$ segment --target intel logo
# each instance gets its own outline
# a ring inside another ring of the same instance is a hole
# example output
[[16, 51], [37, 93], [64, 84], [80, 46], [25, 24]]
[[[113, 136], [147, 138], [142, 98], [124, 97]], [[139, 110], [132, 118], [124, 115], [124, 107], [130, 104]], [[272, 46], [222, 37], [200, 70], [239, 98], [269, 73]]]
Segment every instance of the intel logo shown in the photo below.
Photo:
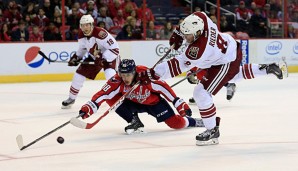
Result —
[[298, 43], [296, 43], [293, 47], [293, 52], [296, 54], [298, 54]]
[[267, 54], [274, 55], [279, 53], [282, 48], [282, 43], [278, 41], [274, 41], [270, 43], [266, 46], [266, 50]]

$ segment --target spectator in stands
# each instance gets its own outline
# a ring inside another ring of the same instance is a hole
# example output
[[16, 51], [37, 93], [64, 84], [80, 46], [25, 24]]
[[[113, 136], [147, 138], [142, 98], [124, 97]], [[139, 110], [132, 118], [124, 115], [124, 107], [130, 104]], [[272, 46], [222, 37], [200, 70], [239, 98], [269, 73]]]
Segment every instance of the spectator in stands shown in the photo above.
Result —
[[70, 30], [67, 30], [65, 36], [66, 36], [66, 40], [78, 40], [78, 28], [76, 27], [72, 27], [71, 25]]
[[258, 38], [262, 37], [266, 37], [267, 33], [267, 19], [262, 16], [259, 8], [258, 7], [255, 11], [255, 14], [251, 17], [250, 21], [251, 27], [250, 36], [253, 37], [258, 37]]
[[43, 8], [39, 8], [38, 12], [39, 10], [38, 14], [32, 21], [33, 24], [38, 26], [43, 29], [44, 27], [49, 25], [50, 20], [46, 15], [45, 17], [45, 12]]
[[56, 27], [60, 28], [60, 27], [62, 24], [61, 11], [59, 9], [55, 9], [53, 20], [54, 23]]
[[80, 26], [79, 20], [80, 22], [80, 17], [83, 15], [79, 12], [79, 8], [78, 8], [74, 5], [71, 10], [70, 15], [67, 17], [66, 24], [73, 28], [79, 29], [79, 24]]
[[44, 32], [44, 40], [47, 41], [53, 41], [62, 40], [62, 38], [58, 28], [55, 26], [53, 22], [50, 22], [48, 27], [47, 28]]
[[255, 2], [251, 2], [250, 8], [248, 12], [251, 17], [253, 15], [255, 10], [257, 7], [256, 3]]
[[265, 18], [269, 18], [270, 16], [270, 4], [265, 4], [265, 5], [262, 11], [262, 16]]
[[74, 7], [76, 10], [76, 14], [77, 14], [79, 18], [84, 14], [85, 14], [85, 12], [81, 7], [79, 2], [75, 2], [72, 6], [71, 11], [70, 9], [69, 15], [73, 15], [72, 14]]
[[169, 21], [167, 22], [166, 22], [163, 29], [161, 30], [160, 35], [160, 39], [165, 40], [169, 40], [173, 32], [174, 28], [171, 22]]
[[22, 19], [19, 23], [18, 28], [14, 31], [12, 33], [12, 41], [28, 41], [29, 39], [29, 33], [27, 29], [25, 27], [25, 23]]
[[[148, 8], [146, 3], [143, 3], [139, 9], [138, 10], [138, 17], [143, 20], [145, 19], [147, 22], [150, 21], [154, 21], [154, 17], [150, 8]], [[144, 19], [144, 15], [145, 13], [145, 17]]]
[[114, 24], [112, 20], [108, 15], [107, 17], [107, 11], [106, 7], [101, 7], [99, 11], [99, 16], [97, 18], [97, 24], [101, 21], [105, 22], [105, 23], [107, 30], [111, 27], [115, 25]]
[[223, 32], [236, 32], [236, 29], [231, 22], [228, 22], [226, 18], [226, 15], [221, 15], [220, 22], [220, 31]]
[[[118, 0], [114, 0], [113, 3], [109, 3], [108, 6], [108, 8], [110, 12], [110, 17], [113, 18], [117, 16], [117, 11], [121, 9], [122, 10], [120, 1]], [[125, 17], [126, 19], [126, 16]]]
[[294, 27], [290, 24], [289, 26], [288, 24], [288, 33], [287, 37], [290, 38], [296, 38], [296, 35]]
[[85, 9], [85, 14], [90, 13], [88, 14], [92, 14], [91, 15], [95, 20], [97, 18], [99, 14], [98, 13], [97, 7], [96, 9], [95, 6], [96, 8], [94, 1], [92, 0], [88, 0], [87, 2], [86, 11]]
[[107, 29], [106, 28], [106, 23], [102, 21], [100, 21], [97, 26], [101, 28]]
[[211, 16], [215, 16], [216, 18], [216, 8], [213, 6], [211, 6], [209, 12], [208, 16], [210, 17]]
[[45, 15], [49, 20], [53, 19], [54, 12], [55, 8], [55, 5], [53, 4], [51, 4], [50, 0], [44, 0], [44, 3], [42, 8], [44, 13], [43, 15]]
[[117, 37], [116, 35], [116, 40], [132, 40], [134, 39], [132, 31], [132, 26], [130, 25], [125, 25], [122, 29], [122, 31], [118, 33]]
[[237, 31], [246, 32], [248, 33], [249, 31], [249, 24], [248, 15], [245, 11], [242, 15], [242, 19], [241, 20], [237, 20], [236, 29]]
[[197, 6], [196, 6], [194, 10], [194, 12], [201, 12], [201, 8]]
[[35, 4], [33, 2], [29, 2], [24, 9], [22, 13], [23, 16], [29, 15], [29, 16], [31, 20], [36, 17], [36, 14], [37, 12], [35, 8]]
[[138, 16], [136, 10], [132, 10], [134, 11], [131, 11], [131, 15], [130, 16], [136, 19], [136, 26], [140, 27], [142, 24], [142, 19], [139, 17]]
[[41, 32], [40, 31], [38, 26], [33, 26], [32, 32], [29, 33], [29, 41], [38, 42], [42, 42], [43, 40], [43, 36]]
[[251, 16], [249, 12], [249, 8], [248, 10], [245, 6], [245, 2], [244, 1], [240, 1], [239, 6], [239, 8], [236, 8], [235, 13], [236, 11], [236, 16], [237, 20], [245, 20], [243, 21], [249, 20]]
[[11, 41], [11, 35], [10, 31], [9, 26], [7, 23], [3, 23], [5, 24], [2, 24], [0, 31], [0, 42], [6, 42]]
[[155, 29], [154, 21], [149, 21], [148, 26], [146, 30], [146, 40], [154, 40], [159, 39], [158, 34]]
[[123, 12], [120, 8], [117, 12], [117, 16], [113, 18], [113, 22], [115, 26], [118, 26], [122, 28], [124, 26], [125, 22], [125, 20], [123, 16]]
[[128, 24], [132, 26], [132, 35], [133, 33], [132, 38], [135, 39], [142, 39], [142, 30], [140, 26], [139, 28], [136, 24], [136, 19], [132, 17], [127, 17], [128, 23]]
[[138, 9], [136, 4], [130, 0], [126, 0], [124, 1], [126, 2], [122, 3], [121, 8], [122, 8], [124, 13], [124, 17], [126, 17], [130, 15], [131, 13], [131, 11], [136, 10]]
[[217, 19], [215, 15], [210, 15], [212, 16], [209, 16], [213, 23], [217, 24]]
[[22, 18], [22, 16], [20, 12], [19, 11], [17, 4], [16, 5], [15, 1], [10, 1], [6, 10], [4, 11], [3, 12], [3, 17], [4, 17], [6, 22], [9, 22], [6, 24], [9, 24], [12, 29], [13, 27], [18, 25], [19, 22]]
[[106, 9], [108, 9], [108, 5], [106, 4], [108, 4], [108, 0], [95, 0], [95, 3], [97, 7], [97, 9], [100, 9], [102, 7], [106, 7]]

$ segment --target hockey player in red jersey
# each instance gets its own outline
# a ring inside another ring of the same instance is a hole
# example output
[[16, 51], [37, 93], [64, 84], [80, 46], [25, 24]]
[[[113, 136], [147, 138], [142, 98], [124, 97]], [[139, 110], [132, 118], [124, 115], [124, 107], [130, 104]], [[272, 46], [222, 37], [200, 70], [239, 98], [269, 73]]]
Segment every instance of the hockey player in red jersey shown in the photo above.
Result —
[[62, 109], [69, 108], [74, 104], [76, 98], [86, 78], [94, 80], [96, 76], [100, 71], [103, 67], [106, 79], [110, 79], [114, 75], [116, 74], [116, 68], [119, 61], [119, 46], [115, 39], [105, 29], [97, 27], [94, 27], [94, 18], [90, 15], [83, 15], [80, 20], [80, 27], [78, 39], [79, 47], [77, 51], [73, 55], [70, 60], [68, 64], [70, 66], [78, 66], [79, 62], [84, 59], [82, 58], [87, 52], [88, 56], [84, 61], [94, 61], [95, 64], [81, 64], [76, 71], [73, 78], [69, 93], [69, 99], [62, 101]]
[[201, 12], [195, 12], [184, 19], [184, 20], [174, 31], [170, 39], [170, 45], [174, 44], [174, 48], [177, 49], [181, 46], [184, 38], [188, 44], [184, 53], [176, 56], [170, 60], [159, 64], [154, 68], [141, 73], [142, 79], [165, 79], [176, 76], [195, 67], [207, 70], [206, 73], [200, 81], [195, 87], [193, 92], [193, 96], [199, 109], [200, 114], [206, 128], [206, 130], [196, 136], [197, 145], [203, 145], [218, 144], [218, 137], [220, 136], [219, 127], [216, 123], [216, 108], [213, 102], [212, 95], [216, 95], [219, 90], [227, 83], [230, 81], [234, 83], [238, 79], [250, 79], [269, 74], [274, 74], [278, 79], [282, 79], [286, 76], [287, 68], [285, 63], [281, 62], [279, 66], [275, 63], [269, 64], [249, 64], [241, 66], [242, 54], [240, 44], [232, 37], [228, 34], [219, 32], [217, 27], [205, 13]]
[[[122, 104], [116, 109], [116, 113], [130, 124], [125, 128], [125, 132], [129, 134], [143, 131], [144, 126], [138, 117], [138, 113], [146, 112], [156, 118], [157, 122], [164, 122], [171, 128], [176, 129], [180, 129], [188, 127], [204, 127], [203, 123], [201, 119], [195, 119], [191, 117], [192, 112], [188, 105], [184, 101], [184, 100], [178, 97], [166, 82], [157, 80], [153, 81], [147, 80], [140, 83], [140, 85], [128, 95]], [[112, 99], [115, 101], [128, 91], [137, 81], [138, 73], [144, 71], [149, 68], [142, 66], [136, 66], [134, 60], [130, 59], [123, 59], [119, 65], [118, 69], [118, 73], [114, 76], [104, 85], [102, 89], [93, 96], [91, 100], [81, 107], [80, 114], [84, 113], [82, 117], [84, 119], [95, 113], [103, 102]], [[176, 115], [172, 108], [167, 101], [171, 101], [180, 115]]]

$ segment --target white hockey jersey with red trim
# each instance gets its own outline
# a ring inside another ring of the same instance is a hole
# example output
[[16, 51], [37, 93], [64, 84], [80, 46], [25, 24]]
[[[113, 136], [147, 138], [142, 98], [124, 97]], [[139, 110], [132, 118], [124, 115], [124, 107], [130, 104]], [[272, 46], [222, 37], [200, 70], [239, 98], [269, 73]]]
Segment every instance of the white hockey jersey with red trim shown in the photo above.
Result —
[[157, 75], [164, 79], [177, 76], [183, 72], [187, 71], [194, 67], [197, 67], [203, 69], [209, 68], [212, 66], [225, 64], [235, 60], [236, 56], [237, 43], [235, 39], [228, 34], [219, 32], [217, 27], [205, 13], [198, 12], [193, 13], [203, 19], [204, 23], [204, 30], [201, 36], [196, 40], [192, 43], [188, 45], [186, 49], [183, 53], [168, 61], [162, 63], [158, 65], [154, 69]]
[[97, 27], [94, 27], [91, 36], [85, 36], [80, 28], [78, 37], [79, 47], [76, 52], [76, 56], [83, 57], [87, 51], [91, 56], [95, 57], [97, 52], [99, 52], [101, 56], [109, 62], [110, 62], [119, 57], [119, 46], [118, 44], [112, 35], [108, 33], [105, 29]]
[[[155, 80], [157, 81], [152, 81], [147, 84], [141, 84], [126, 97], [128, 99], [132, 101], [140, 104], [151, 105], [157, 104], [160, 100], [160, 95], [161, 95], [171, 102], [177, 97], [176, 95], [169, 85], [165, 82], [160, 80]], [[117, 100], [128, 91], [130, 90], [132, 86], [126, 86], [120, 77], [117, 74], [111, 78], [103, 87], [103, 88], [92, 97], [92, 101], [96, 102], [99, 106], [105, 101], [107, 100], [111, 100], [111, 98], [114, 102]], [[143, 66], [137, 66], [136, 69], [137, 74], [139, 72], [146, 71], [147, 67]]]

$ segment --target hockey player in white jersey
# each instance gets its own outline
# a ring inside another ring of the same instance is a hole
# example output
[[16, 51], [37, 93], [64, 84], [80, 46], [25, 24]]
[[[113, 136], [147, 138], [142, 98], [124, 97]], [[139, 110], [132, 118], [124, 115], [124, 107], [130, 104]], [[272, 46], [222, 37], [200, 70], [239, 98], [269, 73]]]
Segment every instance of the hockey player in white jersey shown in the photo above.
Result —
[[[76, 71], [73, 77], [69, 93], [69, 99], [62, 101], [62, 109], [70, 108], [72, 104], [74, 104], [76, 98], [86, 79], [87, 78], [94, 80], [96, 76], [103, 67], [104, 71], [106, 80], [110, 78], [116, 74], [116, 67], [120, 60], [119, 51], [119, 46], [115, 39], [105, 29], [97, 27], [94, 27], [94, 18], [90, 15], [83, 15], [80, 20], [80, 27], [78, 39], [79, 47], [75, 54], [73, 55], [68, 63], [69, 66], [77, 66], [81, 60], [88, 61], [94, 61], [95, 64], [81, 64]], [[83, 60], [83, 56], [88, 52], [88, 58], [84, 59]]]
[[153, 69], [149, 69], [145, 72], [141, 73], [143, 79], [165, 79], [176, 76], [195, 67], [206, 70], [206, 73], [195, 87], [193, 92], [193, 96], [195, 100], [201, 116], [203, 120], [206, 130], [196, 136], [196, 145], [203, 145], [218, 144], [218, 137], [220, 136], [219, 125], [216, 125], [216, 108], [213, 102], [212, 95], [216, 95], [219, 90], [229, 81], [233, 82], [237, 79], [250, 79], [269, 74], [274, 74], [277, 78], [282, 79], [285, 77], [282, 73], [287, 73], [287, 67], [283, 62], [280, 67], [276, 64], [251, 64], [240, 66], [242, 55], [240, 44], [234, 38], [227, 34], [219, 32], [217, 27], [205, 13], [201, 12], [195, 12], [184, 19], [184, 20], [175, 30], [170, 39], [170, 45], [174, 44], [174, 48], [178, 49], [181, 45], [184, 38], [188, 44], [188, 45], [184, 53], [176, 56], [170, 60], [160, 63]]

